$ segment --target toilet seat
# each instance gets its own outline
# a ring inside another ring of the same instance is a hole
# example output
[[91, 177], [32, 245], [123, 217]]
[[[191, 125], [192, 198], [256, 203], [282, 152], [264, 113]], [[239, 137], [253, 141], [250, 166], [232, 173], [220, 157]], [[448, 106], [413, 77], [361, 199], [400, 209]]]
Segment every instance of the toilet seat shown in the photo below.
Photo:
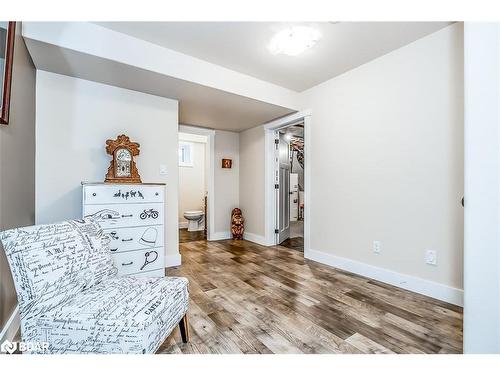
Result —
[[197, 215], [204, 214], [204, 212], [200, 210], [188, 210], [183, 212], [185, 213], [183, 214], [192, 215]]

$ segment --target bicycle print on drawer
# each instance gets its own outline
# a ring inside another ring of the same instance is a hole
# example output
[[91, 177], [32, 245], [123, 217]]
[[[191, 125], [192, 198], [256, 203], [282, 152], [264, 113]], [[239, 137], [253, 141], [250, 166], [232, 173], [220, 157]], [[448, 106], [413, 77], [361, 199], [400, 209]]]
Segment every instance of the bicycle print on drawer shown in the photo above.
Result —
[[159, 225], [163, 224], [163, 204], [159, 203], [153, 204], [117, 204], [112, 206], [112, 208], [104, 208], [100, 205], [85, 205], [84, 210], [84, 216], [92, 215], [97, 217], [100, 224], [104, 229], [109, 228], [134, 226]]

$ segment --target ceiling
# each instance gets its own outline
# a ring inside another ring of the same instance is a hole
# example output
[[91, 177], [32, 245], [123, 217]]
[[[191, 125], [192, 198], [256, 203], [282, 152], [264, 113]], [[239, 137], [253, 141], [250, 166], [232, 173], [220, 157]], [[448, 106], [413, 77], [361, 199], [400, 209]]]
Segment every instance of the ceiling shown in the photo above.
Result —
[[187, 81], [178, 79], [137, 67], [63, 48], [27, 38], [24, 38], [36, 68], [47, 71], [102, 83], [123, 88], [178, 100], [179, 104], [179, 122], [183, 124], [239, 132], [294, 112], [292, 109], [279, 106]]
[[[352, 69], [447, 26], [451, 22], [338, 22], [308, 23], [258, 22], [100, 22], [99, 25], [197, 58], [300, 92]], [[322, 37], [315, 46], [298, 56], [272, 55], [267, 48], [269, 41], [276, 32], [293, 25], [304, 25], [316, 27], [321, 32]]]

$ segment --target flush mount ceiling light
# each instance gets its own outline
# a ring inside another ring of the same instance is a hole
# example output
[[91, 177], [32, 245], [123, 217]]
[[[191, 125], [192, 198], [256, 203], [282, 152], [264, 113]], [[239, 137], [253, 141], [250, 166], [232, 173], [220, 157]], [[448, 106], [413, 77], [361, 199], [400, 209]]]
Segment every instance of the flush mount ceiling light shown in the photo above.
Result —
[[279, 32], [272, 38], [268, 47], [271, 52], [276, 55], [279, 54], [283, 54], [291, 56], [296, 56], [302, 53], [306, 50], [314, 46], [317, 41], [321, 38], [321, 33], [317, 30], [313, 28], [304, 26], [297, 26], [285, 29]]

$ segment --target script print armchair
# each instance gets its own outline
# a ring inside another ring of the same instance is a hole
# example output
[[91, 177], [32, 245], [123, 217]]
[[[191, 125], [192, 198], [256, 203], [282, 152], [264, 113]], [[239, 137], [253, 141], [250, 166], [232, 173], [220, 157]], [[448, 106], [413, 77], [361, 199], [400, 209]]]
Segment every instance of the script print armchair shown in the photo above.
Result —
[[178, 324], [179, 324], [183, 341], [188, 342], [187, 312], [189, 295], [187, 279], [180, 277], [160, 277], [148, 278], [118, 277], [108, 246], [109, 240], [103, 233], [98, 223], [92, 217], [77, 221], [67, 221], [55, 224], [34, 226], [3, 231], [0, 235], [13, 277], [19, 304], [21, 321], [21, 337], [24, 342], [45, 345], [33, 345], [33, 353], [154, 353]]

